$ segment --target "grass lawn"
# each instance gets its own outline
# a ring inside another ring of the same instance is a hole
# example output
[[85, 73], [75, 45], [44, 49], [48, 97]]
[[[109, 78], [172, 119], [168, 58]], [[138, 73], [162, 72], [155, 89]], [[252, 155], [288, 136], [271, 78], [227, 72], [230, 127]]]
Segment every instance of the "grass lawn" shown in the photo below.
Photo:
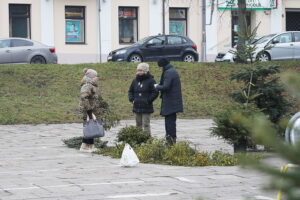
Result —
[[[132, 63], [105, 63], [101, 64], [58, 65], [0, 65], [0, 124], [37, 123], [49, 123], [80, 122], [76, 115], [77, 111], [77, 106], [79, 101], [80, 81], [83, 75], [82, 70], [85, 67], [97, 70], [100, 78], [99, 84], [103, 97], [117, 113], [121, 119], [128, 119], [133, 118], [132, 105], [128, 102], [127, 93], [130, 83], [135, 76], [136, 64]], [[224, 107], [232, 102], [228, 94], [239, 89], [239, 83], [229, 81], [229, 76], [231, 73], [242, 69], [244, 65], [239, 65], [227, 63], [173, 63], [181, 77], [184, 102], [184, 112], [178, 116], [181, 118], [210, 118]], [[289, 62], [263, 63], [265, 65], [275, 64], [281, 66], [281, 71], [300, 71], [300, 62], [296, 61], [287, 61]], [[155, 63], [150, 63], [150, 69], [156, 80], [158, 82], [160, 78], [161, 70]], [[160, 99], [157, 99], [154, 104], [156, 109], [152, 117], [159, 117]], [[297, 104], [291, 112], [298, 111], [300, 107]], [[293, 98], [289, 97], [290, 101], [295, 101]]]

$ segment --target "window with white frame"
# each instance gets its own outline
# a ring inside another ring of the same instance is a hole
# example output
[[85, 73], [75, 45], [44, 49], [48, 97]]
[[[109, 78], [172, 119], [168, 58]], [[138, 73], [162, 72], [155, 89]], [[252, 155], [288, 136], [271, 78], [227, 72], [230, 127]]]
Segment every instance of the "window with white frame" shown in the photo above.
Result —
[[137, 7], [119, 7], [119, 42], [120, 44], [127, 43], [133, 43], [137, 41], [138, 35], [138, 22], [137, 11], [138, 11]]
[[30, 24], [30, 4], [9, 4], [9, 33], [10, 37], [14, 37], [29, 38], [31, 37]]
[[65, 40], [66, 44], [84, 44], [85, 42], [85, 7], [83, 6], [65, 6]]
[[172, 34], [186, 36], [187, 34], [187, 9], [185, 8], [170, 8], [169, 11], [169, 33]]

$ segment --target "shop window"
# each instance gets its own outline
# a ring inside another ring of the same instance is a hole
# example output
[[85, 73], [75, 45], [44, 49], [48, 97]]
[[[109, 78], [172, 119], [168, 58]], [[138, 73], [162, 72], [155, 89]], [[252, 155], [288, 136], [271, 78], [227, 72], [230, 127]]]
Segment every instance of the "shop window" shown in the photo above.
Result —
[[169, 33], [172, 34], [186, 36], [187, 34], [187, 9], [185, 8], [170, 8], [169, 11]]
[[65, 34], [65, 40], [67, 44], [84, 44], [85, 42], [85, 7], [81, 6], [66, 6], [65, 9]]
[[[238, 40], [238, 33], [239, 29], [238, 24], [238, 12], [236, 11], [232, 11], [232, 47], [233, 47], [237, 44]], [[251, 24], [251, 13], [252, 12], [248, 11], [246, 13], [246, 18], [247, 26], [249, 27]]]
[[137, 41], [138, 35], [138, 27], [137, 8], [135, 7], [119, 7], [119, 42], [120, 44], [125, 43], [133, 43]]
[[28, 4], [10, 4], [9, 7], [9, 33], [10, 37], [14, 37], [29, 38], [31, 37], [30, 24], [30, 5]]

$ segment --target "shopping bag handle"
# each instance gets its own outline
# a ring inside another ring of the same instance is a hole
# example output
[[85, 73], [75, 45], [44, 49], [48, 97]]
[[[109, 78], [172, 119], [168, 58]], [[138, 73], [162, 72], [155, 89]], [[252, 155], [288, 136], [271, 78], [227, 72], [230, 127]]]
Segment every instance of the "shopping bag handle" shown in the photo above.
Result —
[[96, 116], [92, 113], [93, 120], [97, 121], [96, 120]]
[[[95, 113], [92, 113], [92, 117], [95, 122], [97, 119], [95, 115], [93, 114]], [[91, 120], [90, 119], [88, 114], [87, 117], [87, 121]]]

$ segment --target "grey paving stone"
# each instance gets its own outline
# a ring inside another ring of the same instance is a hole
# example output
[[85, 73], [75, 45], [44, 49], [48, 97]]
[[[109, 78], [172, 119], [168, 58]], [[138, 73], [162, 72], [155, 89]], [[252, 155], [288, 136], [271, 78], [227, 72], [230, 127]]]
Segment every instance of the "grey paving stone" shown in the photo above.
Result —
[[[245, 197], [264, 196], [275, 199], [276, 194], [260, 190], [262, 186], [268, 181], [268, 177], [260, 173], [236, 166], [230, 167], [218, 167], [214, 166], [204, 167], [185, 167], [148, 164], [141, 164], [134, 168], [122, 168], [119, 164], [119, 160], [87, 153], [82, 153], [77, 150], [67, 148], [61, 140], [82, 135], [82, 125], [75, 123], [68, 124], [12, 125], [6, 126], [0, 125], [1, 149], [0, 154], [1, 158], [0, 167], [0, 200], [19, 200], [23, 199], [40, 200], [65, 200], [134, 199], [152, 200], [157, 199], [171, 200], [184, 199], [195, 199], [202, 197], [207, 200], [240, 200]], [[222, 140], [211, 136], [208, 130], [212, 125], [212, 119], [198, 119], [194, 120], [178, 119], [178, 140], [189, 140], [198, 150], [210, 152], [221, 150], [232, 154], [233, 148]], [[123, 127], [136, 124], [131, 120], [121, 121], [120, 125], [108, 131], [103, 139], [108, 141], [110, 145], [114, 145], [117, 132]], [[152, 135], [159, 138], [164, 138], [164, 120], [151, 120]], [[270, 157], [268, 161], [278, 166], [282, 164], [281, 160]]]

